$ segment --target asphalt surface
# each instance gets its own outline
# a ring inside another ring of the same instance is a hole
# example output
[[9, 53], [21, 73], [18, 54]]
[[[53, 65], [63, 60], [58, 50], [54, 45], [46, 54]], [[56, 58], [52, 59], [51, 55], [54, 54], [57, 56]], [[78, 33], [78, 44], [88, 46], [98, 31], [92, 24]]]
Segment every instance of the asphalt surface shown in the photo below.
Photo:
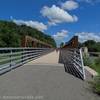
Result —
[[61, 64], [50, 64], [52, 65], [46, 64], [41, 64], [43, 65], [35, 64], [37, 65], [33, 64], [35, 65], [25, 65], [16, 69], [13, 70], [1, 76], [0, 77], [0, 100], [100, 100], [100, 97], [93, 93], [89, 87], [88, 83], [85, 81], [83, 81], [69, 74], [64, 71], [64, 66]]
[[[25, 65], [15, 69], [1, 76], [0, 77], [0, 100], [100, 100], [100, 97], [93, 93], [89, 86], [88, 82], [86, 81], [82, 81], [81, 79], [77, 78], [74, 76], [65, 72], [64, 66], [65, 65], [57, 63], [59, 62], [59, 52], [54, 51], [37, 59], [28, 63]], [[86, 76], [87, 74], [87, 80], [90, 80], [91, 78], [89, 73], [87, 71]]]
[[30, 62], [25, 65], [27, 65], [40, 64], [58, 64], [59, 60], [59, 52], [57, 52], [55, 51], [57, 50], [53, 51], [45, 55], [41, 56], [41, 57]]

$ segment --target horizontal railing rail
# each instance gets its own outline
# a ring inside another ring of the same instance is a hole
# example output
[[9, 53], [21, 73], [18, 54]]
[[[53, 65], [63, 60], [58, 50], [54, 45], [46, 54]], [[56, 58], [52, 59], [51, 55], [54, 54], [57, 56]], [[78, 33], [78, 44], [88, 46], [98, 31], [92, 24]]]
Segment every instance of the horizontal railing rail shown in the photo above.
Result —
[[13, 69], [22, 65], [32, 60], [37, 58], [38, 57], [39, 57], [44, 54], [51, 52], [53, 49], [49, 48], [0, 48], [0, 74], [2, 74]]
[[85, 71], [83, 61], [82, 53], [82, 49], [78, 49], [74, 48], [70, 49], [72, 48], [66, 48], [64, 49], [61, 50], [61, 55], [62, 59], [61, 57], [62, 63], [64, 63], [65, 69], [67, 72], [72, 74], [84, 80], [85, 80]]
[[73, 66], [77, 71], [79, 75], [80, 74], [81, 77], [84, 81], [85, 77], [85, 73], [83, 61], [82, 53], [82, 49], [69, 49], [69, 53], [71, 57], [71, 59], [70, 59]]
[[100, 57], [100, 52], [89, 52], [89, 55], [92, 56]]

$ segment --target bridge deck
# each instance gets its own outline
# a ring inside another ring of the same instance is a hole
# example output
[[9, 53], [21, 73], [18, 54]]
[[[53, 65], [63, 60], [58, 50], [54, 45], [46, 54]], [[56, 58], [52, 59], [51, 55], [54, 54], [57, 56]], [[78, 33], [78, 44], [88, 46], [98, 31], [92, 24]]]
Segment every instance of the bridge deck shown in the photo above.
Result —
[[30, 62], [25, 65], [27, 65], [40, 64], [58, 64], [59, 60], [59, 52], [54, 51], [50, 53], [39, 58]]
[[[22, 97], [29, 96], [33, 96], [34, 98], [33, 100], [95, 100], [100, 100], [100, 98], [92, 93], [87, 87], [88, 87], [87, 83], [69, 74], [65, 73], [64, 68], [65, 67], [61, 64], [57, 64], [57, 60], [55, 56], [55, 58], [53, 57], [56, 53], [55, 51], [51, 53], [38, 59], [38, 60], [33, 61], [32, 62], [25, 65], [7, 73], [1, 76], [0, 77], [0, 95], [2, 99], [2, 96], [24, 96]], [[49, 64], [43, 64], [43, 63], [44, 61], [48, 61], [49, 58], [52, 61], [46, 62]], [[41, 58], [47, 58], [42, 62], [41, 62], [42, 60]], [[40, 61], [37, 65], [37, 61], [39, 60]], [[39, 97], [36, 99], [35, 99], [35, 97]], [[52, 59], [50, 58], [47, 57], [52, 57]], [[25, 99], [23, 100], [27, 100], [29, 99]], [[41, 63], [42, 63], [42, 65], [40, 64]], [[4, 99], [7, 100], [9, 99]], [[19, 99], [14, 99], [17, 100]], [[55, 61], [53, 60], [55, 59]], [[14, 100], [13, 98], [12, 100]], [[21, 100], [20, 98], [19, 100]], [[40, 60], [41, 59], [41, 61]]]

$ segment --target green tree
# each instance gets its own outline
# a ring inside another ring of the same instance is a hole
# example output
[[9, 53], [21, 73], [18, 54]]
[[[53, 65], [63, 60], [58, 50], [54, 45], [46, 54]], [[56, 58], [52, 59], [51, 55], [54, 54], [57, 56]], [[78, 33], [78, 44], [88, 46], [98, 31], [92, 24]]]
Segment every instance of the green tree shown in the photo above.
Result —
[[25, 25], [16, 25], [15, 23], [8, 21], [0, 21], [0, 47], [20, 47], [21, 45], [21, 38], [26, 35], [28, 35], [37, 39], [39, 39], [39, 40], [49, 44], [53, 46], [54, 47], [56, 47], [56, 43], [54, 39], [50, 36], [34, 28], [29, 27]]
[[64, 42], [61, 42], [60, 47], [62, 48], [64, 46]]
[[93, 40], [88, 40], [84, 42], [84, 44], [83, 42], [81, 46], [85, 46], [89, 48], [87, 49], [92, 52], [100, 52], [100, 42], [97, 42]]

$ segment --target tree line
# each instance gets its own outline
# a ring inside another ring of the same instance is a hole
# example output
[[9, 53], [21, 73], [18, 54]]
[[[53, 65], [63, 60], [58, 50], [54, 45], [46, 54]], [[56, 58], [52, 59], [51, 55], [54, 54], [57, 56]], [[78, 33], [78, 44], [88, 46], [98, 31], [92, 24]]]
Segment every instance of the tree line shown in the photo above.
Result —
[[[100, 52], [100, 42], [97, 42], [93, 40], [88, 40], [82, 43], [79, 42], [78, 48], [79, 46], [79, 48], [82, 47], [87, 47], [90, 52]], [[62, 42], [61, 41], [60, 47], [62, 47], [67, 43]]]
[[44, 33], [34, 28], [28, 27], [30, 26], [22, 25], [18, 25], [11, 21], [0, 21], [0, 47], [21, 47], [21, 41], [22, 37], [27, 35], [35, 38], [40, 40], [41, 41], [42, 41], [51, 45], [54, 47], [56, 47], [56, 43], [55, 41], [51, 36]]
[[87, 49], [91, 52], [100, 52], [100, 42], [97, 42], [93, 40], [88, 40], [83, 43], [80, 43], [81, 48], [82, 47], [86, 47], [85, 46], [89, 48]]

